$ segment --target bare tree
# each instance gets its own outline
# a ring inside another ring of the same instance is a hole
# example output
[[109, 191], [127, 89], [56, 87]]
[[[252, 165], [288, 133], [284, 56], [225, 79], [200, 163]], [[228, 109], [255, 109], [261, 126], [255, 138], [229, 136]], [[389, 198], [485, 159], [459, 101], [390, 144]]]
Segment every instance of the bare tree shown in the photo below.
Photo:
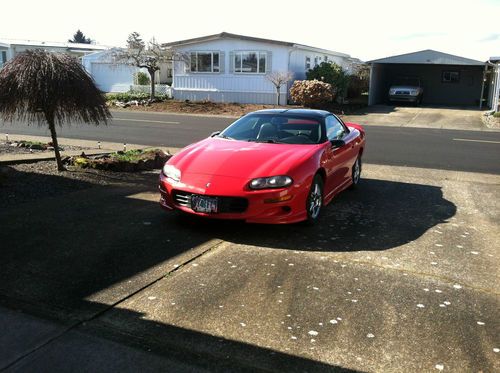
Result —
[[0, 71], [0, 118], [6, 121], [21, 120], [36, 121], [40, 124], [45, 122], [50, 130], [59, 172], [65, 170], [60, 156], [55, 125], [74, 121], [98, 124], [102, 122], [106, 123], [111, 116], [107, 108], [102, 92], [95, 86], [94, 82], [75, 58], [69, 55], [60, 53], [52, 53], [41, 50], [31, 50], [19, 54], [13, 59], [6, 63]]
[[293, 79], [293, 73], [289, 72], [290, 71], [285, 72], [281, 71], [274, 71], [266, 75], [266, 78], [274, 85], [276, 89], [277, 101], [277, 105], [280, 105], [280, 92], [281, 88], [283, 85], [287, 85], [288, 82]]
[[151, 101], [155, 96], [155, 73], [160, 70], [161, 65], [165, 63], [172, 63], [177, 60], [181, 60], [184, 61], [185, 59], [182, 55], [171, 48], [163, 48], [154, 38], [146, 44], [141, 38], [138, 32], [132, 32], [127, 39], [127, 49], [113, 50], [112, 53], [113, 59], [115, 63], [123, 63], [141, 68], [145, 68], [148, 72], [150, 76], [150, 85], [151, 83], [150, 97]]

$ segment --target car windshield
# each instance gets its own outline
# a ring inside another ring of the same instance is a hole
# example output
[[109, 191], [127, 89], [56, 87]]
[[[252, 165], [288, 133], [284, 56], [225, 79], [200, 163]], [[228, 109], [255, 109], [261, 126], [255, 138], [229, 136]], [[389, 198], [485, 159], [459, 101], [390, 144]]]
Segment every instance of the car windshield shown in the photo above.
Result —
[[221, 133], [219, 137], [237, 140], [253, 142], [279, 143], [294, 144], [319, 144], [322, 138], [322, 127], [320, 121], [314, 118], [279, 114], [253, 114], [242, 117], [232, 124]]
[[420, 85], [420, 81], [418, 78], [404, 77], [400, 77], [395, 80], [393, 86], [410, 86], [419, 87]]

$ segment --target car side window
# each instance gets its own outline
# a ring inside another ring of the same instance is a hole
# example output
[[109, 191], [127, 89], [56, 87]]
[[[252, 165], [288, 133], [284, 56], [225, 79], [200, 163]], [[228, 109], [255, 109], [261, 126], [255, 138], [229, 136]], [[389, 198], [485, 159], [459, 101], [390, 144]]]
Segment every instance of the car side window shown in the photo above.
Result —
[[345, 135], [347, 131], [340, 121], [335, 117], [335, 116], [331, 115], [325, 119], [326, 134], [329, 141], [333, 140], [342, 139]]

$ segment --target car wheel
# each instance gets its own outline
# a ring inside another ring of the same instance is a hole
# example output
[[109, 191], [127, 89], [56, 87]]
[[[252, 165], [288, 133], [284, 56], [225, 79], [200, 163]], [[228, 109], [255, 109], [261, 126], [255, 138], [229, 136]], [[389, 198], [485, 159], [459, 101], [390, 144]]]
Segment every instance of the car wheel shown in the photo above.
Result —
[[362, 157], [358, 156], [352, 168], [352, 182], [351, 189], [353, 189], [357, 187], [360, 181], [361, 172], [362, 168], [361, 162], [361, 158]]
[[319, 218], [322, 209], [323, 203], [323, 181], [320, 175], [316, 174], [311, 185], [306, 204], [307, 218], [307, 223], [311, 225], [315, 223]]

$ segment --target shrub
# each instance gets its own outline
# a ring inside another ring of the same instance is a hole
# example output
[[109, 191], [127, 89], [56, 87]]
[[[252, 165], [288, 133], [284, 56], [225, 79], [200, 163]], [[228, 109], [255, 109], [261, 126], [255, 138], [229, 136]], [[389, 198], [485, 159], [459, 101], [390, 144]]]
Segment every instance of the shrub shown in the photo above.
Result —
[[322, 62], [322, 63], [309, 70], [306, 74], [307, 80], [319, 80], [323, 82], [331, 84], [335, 97], [342, 101], [346, 95], [348, 86], [349, 86], [350, 77], [344, 69], [339, 65], [335, 63]]
[[151, 83], [150, 78], [146, 73], [142, 72], [138, 72], [137, 75], [137, 81], [138, 85], [148, 85]]
[[500, 112], [497, 112], [492, 115], [496, 118], [500, 118]]
[[[148, 93], [136, 92], [127, 92], [123, 93], [110, 93], [106, 94], [106, 100], [109, 102], [115, 102], [117, 101], [126, 102], [135, 100], [140, 101], [145, 100], [149, 100], [150, 98], [150, 94]], [[166, 99], [168, 97], [165, 95], [156, 94], [155, 97], [162, 100]]]
[[333, 101], [332, 85], [318, 80], [304, 80], [302, 81], [295, 81], [290, 89], [290, 95], [293, 101], [302, 105], [312, 107], [318, 107], [325, 103]]

